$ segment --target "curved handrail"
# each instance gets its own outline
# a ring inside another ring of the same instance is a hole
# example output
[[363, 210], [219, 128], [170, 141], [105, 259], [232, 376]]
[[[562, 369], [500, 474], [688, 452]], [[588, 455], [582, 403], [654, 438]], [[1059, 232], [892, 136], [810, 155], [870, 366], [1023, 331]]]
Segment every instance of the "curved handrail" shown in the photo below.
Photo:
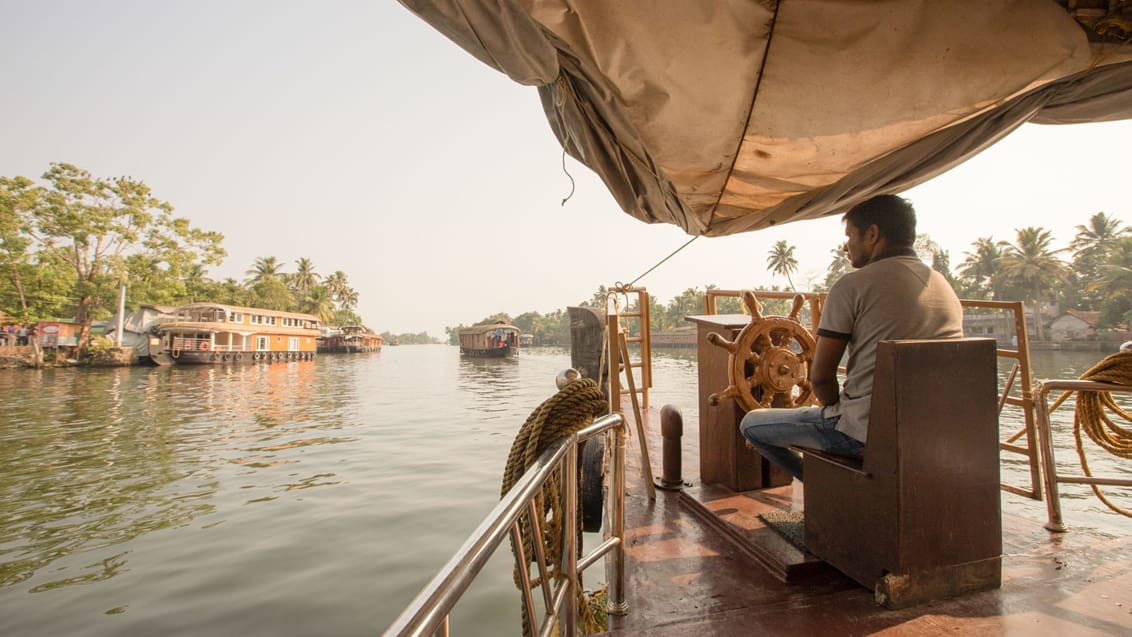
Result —
[[[614, 610], [623, 609], [623, 530], [624, 418], [620, 413], [601, 417], [585, 428], [553, 445], [542, 454], [484, 519], [452, 557], [420, 592], [385, 632], [386, 636], [424, 636], [436, 634], [438, 630], [447, 635], [448, 615], [469, 586], [540, 492], [543, 486], [557, 468], [565, 462], [576, 462], [578, 444], [593, 436], [609, 432], [615, 433], [617, 440], [613, 447], [611, 489], [606, 503], [610, 524], [606, 541], [579, 560], [575, 550], [563, 551], [563, 558], [571, 561], [565, 572], [574, 572], [597, 561], [602, 554], [614, 551], [607, 580], [610, 584], [609, 603]], [[576, 480], [564, 480], [567, 501], [576, 497]], [[576, 621], [562, 622], [565, 635], [573, 635]], [[559, 599], [573, 599], [576, 594], [573, 590], [554, 596]], [[573, 582], [567, 581], [563, 585], [572, 588]]]

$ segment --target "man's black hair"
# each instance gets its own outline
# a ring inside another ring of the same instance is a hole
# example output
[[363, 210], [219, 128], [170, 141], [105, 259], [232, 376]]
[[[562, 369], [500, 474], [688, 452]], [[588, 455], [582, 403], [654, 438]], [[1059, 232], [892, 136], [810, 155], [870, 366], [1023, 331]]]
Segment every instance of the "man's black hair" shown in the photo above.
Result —
[[915, 241], [916, 231], [916, 221], [915, 210], [910, 202], [900, 196], [887, 194], [873, 197], [855, 206], [844, 215], [843, 220], [863, 232], [872, 225], [877, 225], [880, 236], [885, 238], [892, 247], [912, 247]]

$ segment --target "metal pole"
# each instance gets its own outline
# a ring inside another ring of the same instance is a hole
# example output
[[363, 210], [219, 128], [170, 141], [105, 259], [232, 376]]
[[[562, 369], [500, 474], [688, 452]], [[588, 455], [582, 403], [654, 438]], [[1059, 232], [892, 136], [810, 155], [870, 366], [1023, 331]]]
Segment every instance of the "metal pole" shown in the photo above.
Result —
[[609, 498], [611, 535], [619, 540], [616, 547], [611, 551], [607, 560], [607, 574], [608, 592], [607, 613], [611, 615], [624, 615], [628, 613], [629, 607], [625, 599], [625, 588], [624, 511], [625, 476], [626, 423], [623, 418], [621, 425], [612, 430], [615, 442], [609, 446], [613, 449], [612, 460], [611, 493]]
[[666, 490], [679, 490], [683, 487], [682, 472], [682, 457], [681, 442], [683, 431], [682, 415], [679, 409], [672, 405], [666, 404], [661, 408], [660, 413], [662, 440], [662, 474], [656, 486]]
[[578, 599], [580, 592], [578, 585], [577, 541], [579, 526], [577, 514], [578, 446], [578, 436], [574, 433], [568, 445], [568, 451], [564, 459], [564, 516], [562, 552], [563, 563], [561, 567], [565, 577], [563, 585], [566, 589], [560, 624], [564, 637], [576, 637], [579, 616]]
[[120, 292], [118, 308], [118, 315], [116, 335], [116, 343], [119, 348], [122, 348], [122, 343], [124, 323], [124, 318], [126, 291], [126, 286], [123, 282], [120, 287]]

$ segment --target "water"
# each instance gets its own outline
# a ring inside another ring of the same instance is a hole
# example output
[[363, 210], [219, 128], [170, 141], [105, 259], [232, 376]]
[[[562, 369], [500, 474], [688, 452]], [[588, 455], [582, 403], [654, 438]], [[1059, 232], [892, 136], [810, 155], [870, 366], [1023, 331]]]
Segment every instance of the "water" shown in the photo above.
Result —
[[[0, 371], [0, 635], [371, 635], [381, 633], [498, 501], [503, 464], [515, 433], [534, 407], [554, 393], [554, 376], [570, 362], [565, 350], [529, 349], [513, 360], [464, 360], [453, 346], [408, 345], [365, 356], [323, 356], [312, 362], [249, 366]], [[505, 546], [466, 596], [453, 618], [457, 635], [501, 635], [518, 633], [518, 594], [511, 580], [511, 554]], [[698, 418], [694, 353], [683, 351], [656, 355], [652, 405], [677, 404], [689, 420]], [[1107, 511], [1085, 488], [1065, 485], [1063, 506], [1067, 522], [1127, 530], [1129, 520]], [[1100, 358], [1097, 353], [1035, 353], [1036, 378], [1074, 378]], [[1044, 504], [1005, 494], [1003, 503], [1043, 517]], [[1072, 443], [1062, 440], [1058, 461], [1073, 460]], [[1071, 414], [1059, 411], [1057, 428], [1065, 430]], [[1005, 415], [1003, 429], [1018, 426], [1018, 416]], [[1024, 471], [1008, 460], [1004, 473]]]

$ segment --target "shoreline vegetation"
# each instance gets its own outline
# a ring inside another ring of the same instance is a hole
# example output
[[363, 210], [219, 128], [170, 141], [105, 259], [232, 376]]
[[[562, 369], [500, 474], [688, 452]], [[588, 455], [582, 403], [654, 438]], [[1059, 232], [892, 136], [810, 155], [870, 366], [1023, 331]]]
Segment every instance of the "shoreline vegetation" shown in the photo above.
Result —
[[[46, 320], [78, 325], [77, 348], [70, 360], [98, 364], [101, 356], [114, 361], [111, 342], [92, 334], [93, 325], [107, 320], [117, 309], [120, 291], [126, 289], [126, 309], [133, 312], [141, 305], [173, 306], [204, 302], [313, 314], [326, 326], [365, 324], [356, 310], [360, 296], [342, 270], [322, 276], [308, 257], [295, 259], [293, 273], [275, 256], [256, 257], [243, 280], [209, 278], [208, 267], [220, 265], [226, 256], [223, 234], [193, 227], [189, 219], [174, 216], [172, 205], [157, 198], [144, 182], [129, 177], [101, 178], [68, 163], [52, 163], [38, 182], [22, 176], [0, 178], [0, 325], [33, 325]], [[1132, 317], [1132, 230], [1106, 212], [1097, 212], [1076, 228], [1076, 236], [1058, 248], [1050, 231], [1040, 227], [1018, 228], [1014, 242], [979, 236], [953, 272], [950, 254], [925, 234], [917, 236], [916, 254], [946, 277], [962, 299], [1020, 300], [1039, 316], [1031, 318], [1031, 344], [1071, 340], [1048, 335], [1054, 320], [1071, 312], [1085, 324], [1083, 335], [1102, 342], [1126, 340]], [[569, 346], [569, 318], [564, 308], [548, 313], [496, 314], [471, 324], [503, 320], [531, 335], [535, 346]], [[704, 291], [693, 286], [664, 304], [650, 296], [650, 332], [670, 332], [685, 326], [684, 316], [702, 314]], [[786, 287], [757, 285], [751, 287], [780, 292], [796, 290], [793, 278], [800, 270], [793, 245], [779, 240], [766, 255], [766, 274], [786, 280]], [[824, 292], [851, 267], [840, 244], [832, 248], [824, 279], [803, 282], [801, 288], [810, 292]], [[425, 333], [395, 335], [386, 331], [380, 334], [389, 345], [443, 342]], [[600, 285], [592, 298], [577, 305], [605, 308], [612, 290]], [[764, 314], [787, 315], [787, 301], [767, 301]], [[720, 298], [719, 313], [740, 312], [738, 298]], [[445, 328], [445, 341], [457, 345], [460, 325]], [[626, 310], [633, 310], [630, 300], [623, 297]]]

